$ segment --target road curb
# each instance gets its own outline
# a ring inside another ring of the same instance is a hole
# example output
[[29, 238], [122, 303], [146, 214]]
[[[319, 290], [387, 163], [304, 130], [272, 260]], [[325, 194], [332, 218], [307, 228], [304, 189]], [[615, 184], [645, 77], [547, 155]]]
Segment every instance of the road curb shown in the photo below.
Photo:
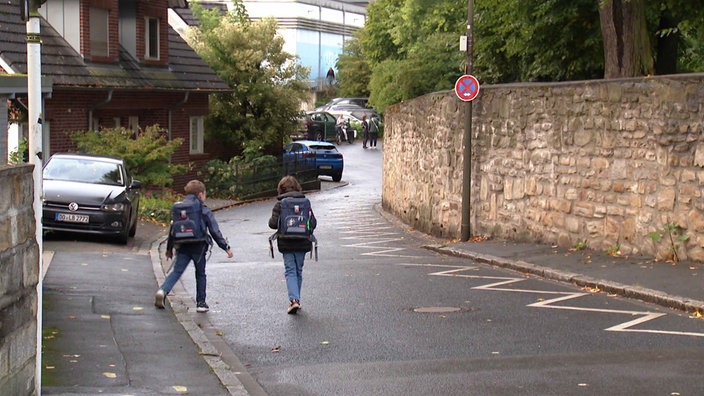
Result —
[[471, 259], [494, 266], [537, 276], [544, 278], [572, 284], [583, 288], [596, 289], [600, 291], [646, 302], [689, 313], [704, 312], [704, 301], [695, 300], [673, 295], [642, 287], [626, 285], [616, 282], [593, 278], [582, 274], [562, 271], [522, 261], [512, 260], [479, 253], [463, 251], [442, 245], [425, 245], [423, 248], [440, 253], [453, 256]]
[[[199, 354], [204, 360], [223, 385], [232, 396], [241, 396], [250, 395], [230, 365], [222, 359], [223, 352], [218, 350], [224, 343], [218, 343], [218, 349], [213, 344], [202, 328], [213, 328], [205, 315], [197, 321], [193, 319], [192, 315], [189, 311], [189, 306], [195, 306], [195, 301], [191, 298], [180, 280], [178, 281], [168, 298], [168, 305], [178, 321], [198, 348]], [[157, 285], [161, 285], [165, 281], [166, 271], [161, 259], [160, 248], [166, 241], [166, 236], [154, 241], [149, 252], [154, 274], [157, 280]]]

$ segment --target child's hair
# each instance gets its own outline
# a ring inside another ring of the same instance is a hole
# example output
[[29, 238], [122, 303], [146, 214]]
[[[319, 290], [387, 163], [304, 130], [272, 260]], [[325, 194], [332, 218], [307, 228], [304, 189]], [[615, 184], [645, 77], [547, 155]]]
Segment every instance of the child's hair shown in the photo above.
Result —
[[283, 194], [292, 191], [302, 191], [302, 187], [294, 176], [287, 175], [283, 177], [278, 184], [277, 189], [278, 194]]
[[190, 194], [197, 195], [202, 192], [205, 192], [205, 187], [204, 183], [198, 180], [192, 180], [188, 182], [184, 188], [184, 190], [186, 194]]

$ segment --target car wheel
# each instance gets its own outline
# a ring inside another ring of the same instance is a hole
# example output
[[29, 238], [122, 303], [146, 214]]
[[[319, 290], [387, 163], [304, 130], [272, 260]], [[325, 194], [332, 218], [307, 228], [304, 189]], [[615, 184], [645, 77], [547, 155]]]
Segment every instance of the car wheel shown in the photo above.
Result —
[[128, 235], [129, 237], [133, 237], [136, 235], [137, 223], [138, 223], [137, 219], [135, 219], [133, 224], [129, 231]]
[[336, 182], [342, 181], [341, 180], [342, 174], [341, 172], [332, 176], [332, 180]]

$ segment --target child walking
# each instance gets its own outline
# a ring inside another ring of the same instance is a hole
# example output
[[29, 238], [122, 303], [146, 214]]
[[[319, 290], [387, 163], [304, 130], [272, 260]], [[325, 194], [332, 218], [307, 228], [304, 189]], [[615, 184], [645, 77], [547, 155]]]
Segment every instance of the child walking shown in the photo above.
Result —
[[[289, 300], [288, 313], [295, 314], [301, 308], [300, 297], [303, 275], [302, 275], [305, 257], [306, 253], [312, 251], [312, 241], [308, 238], [285, 238], [280, 231], [277, 235], [277, 243], [278, 251], [282, 253], [284, 262], [285, 272], [285, 276]], [[277, 201], [273, 208], [268, 224], [271, 229], [278, 229], [282, 210], [282, 201], [286, 198], [305, 198], [301, 186], [294, 176], [285, 176], [280, 181], [277, 188]], [[311, 232], [317, 226], [317, 221], [311, 210], [308, 225]]]
[[200, 200], [202, 211], [202, 217], [207, 231], [206, 240], [201, 242], [185, 243], [179, 245], [174, 243], [174, 234], [170, 230], [165, 255], [167, 259], [172, 259], [174, 246], [177, 252], [172, 271], [167, 276], [164, 282], [155, 295], [155, 306], [161, 309], [165, 306], [166, 297], [180, 278], [188, 265], [192, 260], [195, 267], [196, 289], [196, 311], [203, 313], [208, 312], [209, 308], [206, 302], [206, 254], [213, 241], [226, 252], [228, 258], [233, 258], [233, 253], [227, 241], [222, 234], [211, 210], [203, 204], [206, 198], [205, 184], [198, 180], [192, 180], [187, 183], [184, 189], [186, 194], [184, 201]]

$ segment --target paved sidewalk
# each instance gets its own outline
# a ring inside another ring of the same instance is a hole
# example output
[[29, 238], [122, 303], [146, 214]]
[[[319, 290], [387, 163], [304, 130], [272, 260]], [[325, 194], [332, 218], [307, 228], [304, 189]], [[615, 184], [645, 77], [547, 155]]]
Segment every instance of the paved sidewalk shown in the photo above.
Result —
[[176, 395], [181, 394], [219, 396], [248, 394], [230, 367], [222, 361], [220, 351], [209, 342], [193, 309], [192, 298], [179, 282], [169, 298], [170, 309], [162, 310], [154, 308], [154, 293], [163, 279], [163, 272], [159, 255], [159, 244], [163, 237], [164, 228], [150, 224], [140, 224], [139, 232], [154, 236], [156, 240], [148, 251], [118, 253], [108, 252], [45, 252], [45, 264], [48, 268], [43, 285], [43, 318], [42, 395]]

